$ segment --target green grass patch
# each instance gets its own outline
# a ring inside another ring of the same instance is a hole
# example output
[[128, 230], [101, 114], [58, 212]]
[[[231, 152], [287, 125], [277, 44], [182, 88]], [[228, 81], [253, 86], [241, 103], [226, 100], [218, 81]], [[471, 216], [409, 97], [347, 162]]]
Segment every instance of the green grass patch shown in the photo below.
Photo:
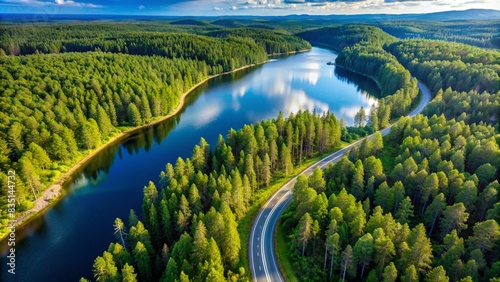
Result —
[[289, 252], [288, 248], [289, 240], [285, 236], [283, 232], [280, 220], [276, 229], [275, 242], [275, 251], [280, 269], [282, 274], [285, 281], [292, 282], [298, 282], [299, 280], [295, 274], [292, 265], [288, 256]]

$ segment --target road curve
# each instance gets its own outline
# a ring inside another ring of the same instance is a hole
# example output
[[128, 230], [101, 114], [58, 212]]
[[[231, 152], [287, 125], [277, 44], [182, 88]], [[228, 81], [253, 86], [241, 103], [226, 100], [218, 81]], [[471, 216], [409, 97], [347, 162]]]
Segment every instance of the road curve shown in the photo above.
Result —
[[[274, 244], [273, 240], [275, 227], [280, 216], [283, 211], [292, 199], [292, 189], [298, 176], [297, 175], [281, 187], [265, 204], [260, 211], [252, 226], [249, 243], [249, 257], [252, 276], [253, 281], [265, 281], [282, 282], [284, 280], [279, 270], [278, 264], [274, 252]], [[336, 163], [351, 148], [360, 144], [362, 139], [352, 144], [331, 154], [308, 167], [298, 175], [304, 174], [308, 177], [318, 167], [323, 168], [330, 163]], [[428, 88], [423, 84], [418, 81], [418, 86], [423, 94], [419, 104], [408, 116], [412, 117], [422, 112], [426, 105], [431, 101], [432, 97]], [[384, 137], [390, 132], [392, 125], [380, 131]]]

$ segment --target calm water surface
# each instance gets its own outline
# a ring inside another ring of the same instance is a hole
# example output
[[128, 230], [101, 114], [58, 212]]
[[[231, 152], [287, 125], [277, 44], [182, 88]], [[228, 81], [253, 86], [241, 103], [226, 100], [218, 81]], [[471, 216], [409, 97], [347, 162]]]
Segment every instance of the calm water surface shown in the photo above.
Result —
[[84, 167], [67, 186], [68, 195], [59, 203], [39, 218], [17, 233], [16, 264], [16, 276], [7, 274], [5, 247], [1, 254], [2, 281], [76, 281], [81, 277], [92, 278], [92, 261], [104, 251], [115, 238], [113, 234], [113, 220], [120, 216], [126, 223], [131, 207], [141, 214], [142, 189], [151, 180], [157, 182], [160, 171], [164, 169], [167, 162], [175, 162], [177, 157], [189, 157], [193, 147], [203, 137], [211, 144], [215, 144], [219, 134], [225, 135], [230, 128], [238, 129], [245, 124], [276, 117], [281, 110], [286, 116], [299, 110], [333, 111], [338, 118], [344, 118], [347, 124], [352, 124], [355, 113], [363, 106], [367, 109], [377, 100], [368, 94], [378, 95], [376, 86], [366, 79], [328, 66], [326, 62], [334, 60], [335, 54], [327, 49], [313, 48], [310, 52], [279, 58], [263, 65], [214, 79], [203, 85], [187, 98], [186, 105], [181, 113], [174, 118], [157, 125], [139, 131], [127, 138], [110, 146]]

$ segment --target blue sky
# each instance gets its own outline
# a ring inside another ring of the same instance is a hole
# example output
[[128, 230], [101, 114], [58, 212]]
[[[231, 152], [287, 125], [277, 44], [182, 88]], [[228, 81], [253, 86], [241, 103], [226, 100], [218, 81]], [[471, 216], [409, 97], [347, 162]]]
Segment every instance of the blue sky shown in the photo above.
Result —
[[210, 16], [231, 15], [276, 15], [299, 14], [354, 14], [387, 13], [391, 14], [436, 12], [450, 10], [462, 10], [475, 8], [498, 9], [498, 0], [481, 0], [477, 1], [465, 0], [0, 0], [0, 13], [30, 13], [53, 14], [118, 14], [141, 15], [206, 15]]

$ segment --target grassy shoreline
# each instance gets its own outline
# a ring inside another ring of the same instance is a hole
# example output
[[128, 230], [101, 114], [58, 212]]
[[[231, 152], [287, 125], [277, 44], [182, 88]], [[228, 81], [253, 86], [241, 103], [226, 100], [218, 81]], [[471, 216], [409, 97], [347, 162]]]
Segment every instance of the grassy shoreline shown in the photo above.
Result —
[[[33, 202], [33, 207], [19, 215], [16, 219], [16, 223], [15, 224], [16, 230], [22, 228], [34, 219], [44, 214], [44, 212], [57, 203], [63, 198], [65, 194], [63, 188], [67, 181], [71, 179], [75, 172], [76, 172], [91, 160], [96, 155], [113, 144], [120, 141], [136, 132], [138, 130], [150, 127], [167, 120], [175, 116], [183, 109], [187, 96], [192, 93], [198, 87], [212, 79], [220, 76], [236, 72], [268, 62], [268, 60], [263, 62], [248, 65], [226, 72], [206, 77], [206, 78], [197, 83], [186, 91], [180, 96], [180, 101], [175, 110], [165, 116], [160, 117], [144, 125], [132, 127], [127, 127], [122, 131], [108, 140], [99, 147], [91, 151], [82, 158], [70, 165], [71, 167], [68, 171], [62, 172], [60, 176], [42, 192], [38, 199]], [[4, 241], [10, 233], [6, 231], [0, 238], [0, 241]], [[1, 229], [8, 230], [8, 226], [3, 226]]]

